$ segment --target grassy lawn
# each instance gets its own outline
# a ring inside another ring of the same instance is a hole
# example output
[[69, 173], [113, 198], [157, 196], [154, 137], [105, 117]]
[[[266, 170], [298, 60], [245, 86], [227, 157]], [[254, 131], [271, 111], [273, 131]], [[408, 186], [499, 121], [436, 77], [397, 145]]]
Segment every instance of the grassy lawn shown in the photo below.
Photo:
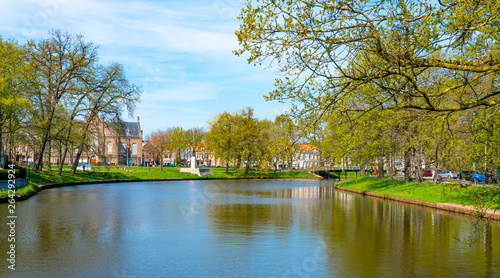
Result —
[[352, 178], [359, 177], [360, 174], [355, 172], [331, 172], [331, 175], [340, 177], [341, 178]]
[[[287, 172], [267, 173], [250, 172], [246, 174], [237, 172], [234, 168], [230, 168], [226, 175], [225, 168], [212, 168], [213, 173], [205, 175], [202, 177], [192, 174], [179, 172], [177, 167], [165, 167], [160, 171], [160, 167], [116, 166], [107, 167], [103, 165], [93, 165], [91, 171], [85, 171], [77, 170], [75, 174], [70, 174], [70, 167], [65, 165], [61, 176], [57, 175], [57, 167], [53, 165], [51, 171], [45, 170], [36, 173], [30, 170], [28, 175], [31, 183], [23, 187], [16, 189], [16, 195], [23, 196], [38, 189], [38, 185], [50, 183], [61, 184], [82, 181], [116, 180], [124, 180], [128, 179], [137, 180], [166, 179], [199, 179], [218, 178], [222, 179], [235, 177], [272, 178], [313, 178], [316, 176], [303, 172]], [[0, 198], [6, 198], [8, 195], [8, 190], [0, 190]]]
[[337, 186], [364, 191], [404, 198], [429, 202], [434, 203], [450, 203], [470, 205], [476, 205], [479, 203], [489, 206], [494, 206], [498, 205], [500, 201], [499, 196], [500, 189], [496, 188], [474, 187], [476, 186], [463, 187], [457, 185], [442, 183], [435, 185], [431, 182], [424, 182], [420, 183], [410, 182], [406, 182], [401, 180], [383, 179], [367, 177], [364, 177], [343, 181], [336, 183]]

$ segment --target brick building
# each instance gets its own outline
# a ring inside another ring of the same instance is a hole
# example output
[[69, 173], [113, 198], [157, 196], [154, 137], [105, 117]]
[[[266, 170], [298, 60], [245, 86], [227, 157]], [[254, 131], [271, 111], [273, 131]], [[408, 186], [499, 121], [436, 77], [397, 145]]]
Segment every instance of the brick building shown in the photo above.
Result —
[[122, 122], [117, 127], [100, 121], [96, 126], [96, 128], [99, 132], [100, 135], [98, 140], [101, 142], [101, 149], [100, 154], [94, 158], [99, 162], [99, 156], [109, 164], [117, 164], [134, 165], [136, 166], [142, 164], [143, 154], [143, 132], [140, 126], [140, 120], [138, 116], [136, 122]]

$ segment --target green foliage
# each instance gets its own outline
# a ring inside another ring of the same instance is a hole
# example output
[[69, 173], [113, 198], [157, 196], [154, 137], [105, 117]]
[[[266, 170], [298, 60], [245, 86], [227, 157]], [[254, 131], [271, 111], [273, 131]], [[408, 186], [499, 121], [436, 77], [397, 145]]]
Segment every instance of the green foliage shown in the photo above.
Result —
[[232, 159], [234, 151], [234, 147], [236, 139], [234, 130], [235, 128], [235, 123], [234, 116], [227, 112], [223, 112], [218, 114], [208, 121], [209, 129], [205, 136], [205, 142], [207, 149], [214, 153], [216, 157], [227, 163]]
[[245, 169], [243, 168], [237, 168], [234, 172], [233, 174], [237, 177], [239, 177], [244, 176], [245, 172]]
[[177, 153], [176, 157], [175, 161], [176, 161], [178, 167], [180, 167], [181, 159], [181, 151], [185, 149], [187, 146], [187, 139], [185, 130], [181, 127], [177, 126], [171, 130], [171, 143], [172, 149]]
[[[295, 109], [302, 115], [316, 118], [332, 110], [344, 111], [367, 110], [383, 105], [393, 108], [415, 108], [433, 111], [458, 111], [483, 106], [497, 106], [499, 102], [498, 89], [495, 81], [500, 70], [500, 62], [496, 57], [500, 49], [497, 27], [500, 21], [500, 7], [497, 3], [481, 2], [471, 5], [470, 1], [442, 1], [438, 2], [420, 1], [356, 1], [347, 3], [343, 1], [308, 0], [278, 1], [269, 0], [257, 1], [247, 0], [239, 17], [241, 21], [240, 27], [236, 32], [240, 46], [234, 53], [240, 55], [247, 54], [248, 62], [259, 65], [268, 60], [275, 64], [277, 71], [284, 77], [276, 79], [275, 89], [267, 98], [281, 101], [290, 100], [296, 103]], [[363, 102], [360, 106], [352, 107], [355, 102]], [[363, 90], [367, 87], [378, 90]]]
[[[11, 178], [12, 176], [15, 177], [17, 179], [22, 178], [26, 178], [27, 169], [21, 167], [17, 167], [13, 169], [0, 169], [0, 180], [9, 180], [13, 178]], [[11, 177], [9, 177], [9, 173], [11, 176]]]
[[271, 123], [266, 120], [260, 121], [253, 116], [253, 109], [249, 107], [232, 113], [225, 112], [217, 115], [209, 122], [209, 130], [205, 136], [205, 141], [206, 147], [225, 163], [233, 162], [238, 167], [245, 165], [244, 171], [247, 173], [252, 165], [257, 163], [263, 167], [268, 164], [272, 157], [271, 128]]

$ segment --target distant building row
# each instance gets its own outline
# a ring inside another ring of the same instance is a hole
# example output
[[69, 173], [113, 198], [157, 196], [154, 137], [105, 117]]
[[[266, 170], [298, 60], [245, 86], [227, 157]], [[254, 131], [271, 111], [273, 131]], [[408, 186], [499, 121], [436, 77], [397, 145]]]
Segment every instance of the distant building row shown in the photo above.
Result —
[[[81, 157], [80, 162], [100, 163], [130, 165], [158, 164], [162, 163], [165, 165], [174, 165], [176, 160], [176, 153], [168, 153], [161, 161], [153, 161], [151, 153], [148, 149], [148, 142], [143, 141], [143, 131], [141, 128], [139, 116], [136, 122], [123, 122], [118, 126], [100, 120], [93, 123], [93, 131], [90, 137], [90, 145], [87, 151]], [[290, 166], [290, 161], [285, 162], [273, 161], [282, 168], [286, 168], [305, 169], [320, 166], [320, 154], [317, 148], [311, 145], [301, 144], [298, 147]], [[202, 142], [195, 152], [198, 167], [221, 167], [225, 166], [220, 159], [206, 149]], [[19, 145], [14, 150], [14, 155], [13, 159], [19, 164], [32, 163], [34, 158], [34, 154], [30, 148], [25, 145]], [[50, 161], [53, 163], [59, 163], [60, 151], [52, 146], [50, 153]], [[189, 164], [189, 159], [192, 154], [192, 150], [187, 149], [181, 153], [180, 161], [185, 165]], [[72, 163], [76, 152], [74, 149], [73, 152], [69, 152], [64, 162], [67, 163]]]

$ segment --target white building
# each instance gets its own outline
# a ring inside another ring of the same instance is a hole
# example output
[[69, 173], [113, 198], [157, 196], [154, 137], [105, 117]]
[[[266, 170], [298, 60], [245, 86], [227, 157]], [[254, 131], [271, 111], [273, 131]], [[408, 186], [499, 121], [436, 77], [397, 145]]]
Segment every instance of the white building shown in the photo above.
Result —
[[319, 150], [315, 147], [311, 145], [304, 144], [300, 144], [297, 151], [294, 156], [293, 167], [297, 169], [305, 169], [313, 167], [317, 167], [321, 166], [320, 163], [320, 154]]

